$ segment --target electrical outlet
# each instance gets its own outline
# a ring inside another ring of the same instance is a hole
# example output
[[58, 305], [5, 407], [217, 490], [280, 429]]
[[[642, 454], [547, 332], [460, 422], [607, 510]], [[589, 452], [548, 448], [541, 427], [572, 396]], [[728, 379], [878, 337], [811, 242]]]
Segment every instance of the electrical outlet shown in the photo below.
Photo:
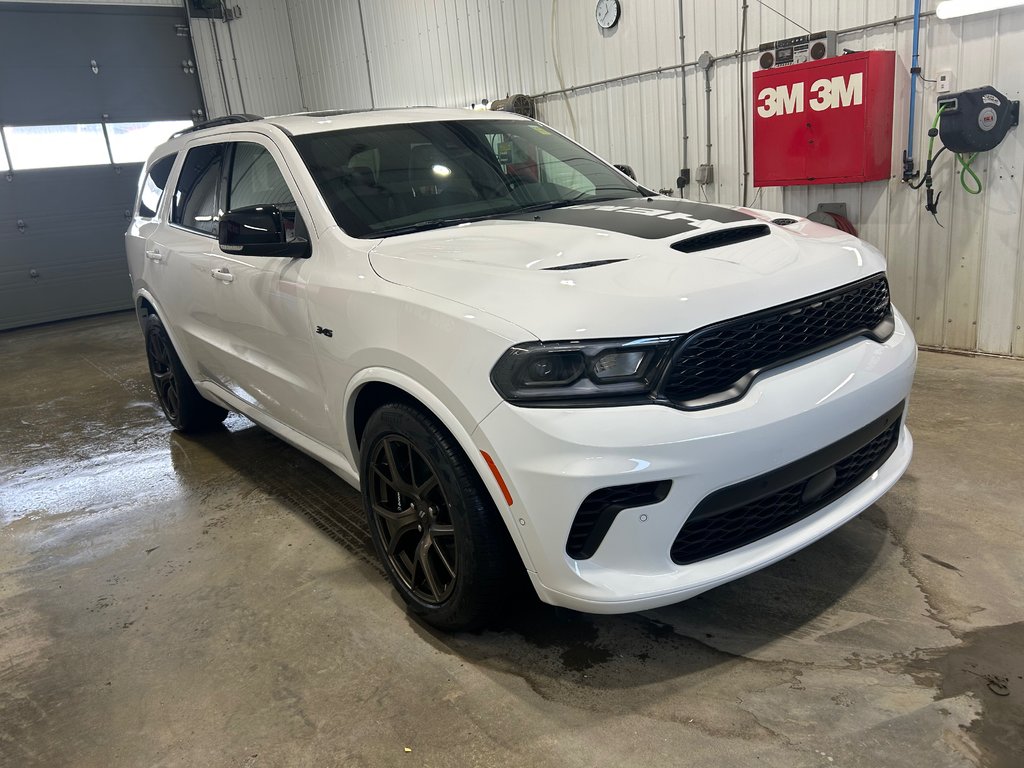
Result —
[[950, 70], [941, 70], [936, 75], [936, 89], [937, 93], [947, 93], [951, 91], [953, 87], [953, 72]]
[[713, 164], [700, 164], [697, 169], [696, 176], [696, 181], [698, 185], [706, 185], [712, 183], [713, 179]]

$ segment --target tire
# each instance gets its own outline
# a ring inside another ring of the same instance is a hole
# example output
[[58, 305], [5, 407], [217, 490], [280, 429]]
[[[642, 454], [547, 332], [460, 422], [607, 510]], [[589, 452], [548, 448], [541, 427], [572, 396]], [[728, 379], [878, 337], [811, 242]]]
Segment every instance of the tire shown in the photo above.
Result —
[[144, 321], [147, 356], [151, 376], [158, 401], [166, 417], [176, 430], [185, 433], [199, 432], [211, 429], [221, 424], [227, 415], [227, 410], [203, 398], [185, 370], [159, 317], [154, 314], [148, 314]]
[[495, 608], [500, 607], [522, 567], [500, 516], [476, 472], [452, 436], [430, 416], [406, 403], [391, 403], [382, 406], [369, 417], [362, 439], [360, 473], [364, 504], [375, 549], [391, 581], [413, 614], [439, 629], [450, 631], [476, 629], [486, 623]]

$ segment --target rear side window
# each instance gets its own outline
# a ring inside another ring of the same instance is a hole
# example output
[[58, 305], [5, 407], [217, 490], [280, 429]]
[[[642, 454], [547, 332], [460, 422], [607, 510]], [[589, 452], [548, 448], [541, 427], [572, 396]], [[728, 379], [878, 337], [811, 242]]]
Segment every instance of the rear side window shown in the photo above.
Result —
[[175, 153], [155, 161], [150, 167], [143, 182], [139, 200], [138, 215], [149, 218], [155, 217], [172, 167], [176, 157]]
[[219, 190], [223, 166], [225, 144], [211, 144], [189, 149], [177, 182], [173, 200], [172, 223], [210, 235], [216, 235], [221, 212], [219, 206]]

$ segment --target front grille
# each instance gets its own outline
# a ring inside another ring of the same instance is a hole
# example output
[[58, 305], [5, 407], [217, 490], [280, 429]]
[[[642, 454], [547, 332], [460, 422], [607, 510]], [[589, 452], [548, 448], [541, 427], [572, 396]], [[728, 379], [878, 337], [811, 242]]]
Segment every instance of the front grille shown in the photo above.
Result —
[[659, 394], [680, 407], [694, 409], [724, 404], [742, 397], [756, 376], [763, 371], [809, 355], [853, 337], [863, 335], [882, 341], [889, 337], [894, 329], [888, 284], [884, 274], [880, 275], [796, 302], [709, 326], [690, 334], [675, 353], [659, 389]]
[[577, 560], [590, 558], [595, 553], [618, 513], [625, 509], [655, 504], [665, 499], [671, 487], [671, 480], [618, 486], [600, 489], [589, 494], [581, 505], [575, 517], [566, 541], [566, 551], [569, 556]]
[[889, 458], [897, 446], [904, 404], [902, 403], [886, 415], [846, 438], [802, 459], [766, 474], [711, 494], [698, 505], [684, 524], [671, 547], [671, 560], [680, 565], [694, 563], [746, 545], [777, 532], [803, 519], [843, 496], [865, 480]]

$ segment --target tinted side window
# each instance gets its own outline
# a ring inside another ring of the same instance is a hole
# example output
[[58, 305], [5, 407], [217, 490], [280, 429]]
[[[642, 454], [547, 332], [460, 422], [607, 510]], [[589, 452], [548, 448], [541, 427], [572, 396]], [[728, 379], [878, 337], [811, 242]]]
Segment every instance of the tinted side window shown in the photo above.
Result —
[[227, 204], [229, 211], [249, 206], [274, 204], [284, 211], [295, 211], [295, 201], [273, 157], [263, 146], [254, 143], [240, 142], [235, 145], [230, 177], [229, 192]]
[[140, 216], [151, 218], [155, 216], [167, 182], [176, 154], [172, 154], [154, 162], [150, 167], [143, 182], [139, 201], [138, 212]]
[[216, 236], [221, 211], [218, 205], [218, 194], [222, 170], [225, 144], [212, 144], [194, 148], [188, 151], [175, 190], [172, 215], [172, 222], [182, 226]]

